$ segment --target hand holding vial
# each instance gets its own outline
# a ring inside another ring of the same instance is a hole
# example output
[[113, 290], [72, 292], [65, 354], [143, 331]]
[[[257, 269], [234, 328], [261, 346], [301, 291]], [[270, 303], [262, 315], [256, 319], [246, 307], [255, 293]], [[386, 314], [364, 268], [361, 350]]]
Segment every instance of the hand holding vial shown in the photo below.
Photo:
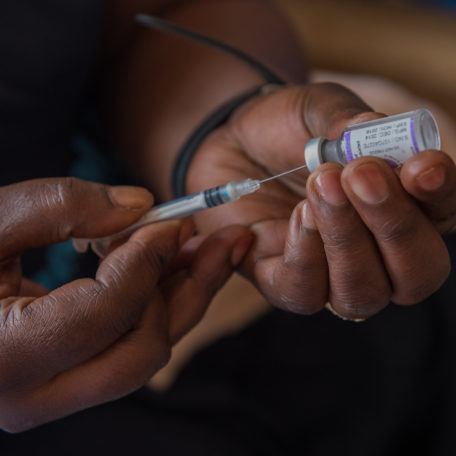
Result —
[[[253, 280], [270, 302], [283, 309], [306, 314], [317, 312], [329, 301], [338, 314], [351, 319], [371, 317], [389, 304], [409, 305], [420, 302], [437, 290], [447, 278], [450, 266], [448, 252], [441, 234], [449, 233], [456, 224], [456, 168], [451, 158], [440, 150], [431, 115], [421, 110], [394, 120], [395, 126], [386, 130], [388, 118], [373, 111], [352, 92], [337, 84], [316, 84], [303, 87], [289, 87], [258, 98], [235, 114], [231, 122], [206, 140], [192, 163], [188, 183], [189, 191], [199, 191], [225, 181], [247, 178], [262, 179], [303, 164], [303, 146], [313, 138], [336, 140], [345, 159], [323, 164], [310, 174], [302, 171], [272, 182], [260, 191], [231, 205], [213, 209], [195, 217], [200, 232], [209, 232], [231, 223], [241, 223], [253, 228], [257, 240], [242, 265], [242, 273]], [[362, 156], [350, 161], [348, 142], [354, 159], [362, 138], [356, 126], [367, 121], [374, 121], [364, 145], [380, 141], [402, 146], [389, 157]], [[392, 134], [377, 139], [380, 130]], [[391, 167], [401, 162], [407, 160], [399, 170]], [[312, 163], [308, 157], [307, 163], [312, 171]], [[331, 153], [327, 151], [323, 163]]]

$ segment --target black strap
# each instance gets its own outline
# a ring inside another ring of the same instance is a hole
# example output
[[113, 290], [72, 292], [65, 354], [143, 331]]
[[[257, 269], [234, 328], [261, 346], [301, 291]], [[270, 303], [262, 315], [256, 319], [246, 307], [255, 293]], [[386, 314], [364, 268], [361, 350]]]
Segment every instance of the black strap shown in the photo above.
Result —
[[[250, 99], [260, 94], [263, 87], [262, 85], [239, 96], [231, 100], [220, 107], [209, 116], [202, 123], [191, 136], [182, 148], [176, 160], [172, 177], [172, 187], [175, 198], [185, 196], [186, 192], [186, 177], [191, 162], [197, 150], [208, 135], [227, 121], [234, 111], [245, 103]], [[191, 40], [214, 48], [230, 55], [247, 64], [264, 79], [266, 85], [283, 85], [286, 83], [267, 67], [246, 53], [234, 47], [223, 42], [186, 29], [168, 21], [156, 17], [143, 14], [136, 15], [136, 21], [142, 25], [152, 29], [179, 35]]]
[[174, 166], [172, 177], [172, 190], [176, 198], [186, 195], [186, 177], [193, 158], [202, 143], [209, 134], [226, 122], [234, 111], [250, 99], [258, 95], [262, 91], [262, 86], [241, 95], [223, 105], [207, 117], [189, 138], [180, 151]]
[[145, 27], [171, 34], [178, 35], [195, 42], [208, 46], [232, 56], [245, 63], [249, 66], [267, 82], [270, 84], [284, 84], [283, 80], [266, 66], [243, 51], [214, 38], [206, 36], [194, 31], [189, 30], [171, 22], [157, 17], [139, 13], [136, 17], [136, 21]]

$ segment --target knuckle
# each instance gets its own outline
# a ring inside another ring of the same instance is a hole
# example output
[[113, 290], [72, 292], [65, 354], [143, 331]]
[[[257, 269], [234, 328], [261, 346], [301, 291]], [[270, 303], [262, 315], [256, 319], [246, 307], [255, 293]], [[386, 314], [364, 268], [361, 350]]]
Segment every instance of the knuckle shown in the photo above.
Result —
[[347, 233], [334, 227], [332, 230], [320, 233], [324, 244], [326, 247], [331, 248], [335, 250], [340, 250], [345, 251], [347, 250], [352, 252], [356, 244], [355, 240], [357, 238], [351, 233]]
[[81, 181], [75, 178], [68, 177], [59, 179], [50, 184], [46, 184], [41, 195], [41, 201], [43, 205], [51, 210], [53, 215], [58, 215], [58, 223], [54, 224], [56, 231], [56, 239], [65, 239], [70, 236], [73, 229], [70, 218], [65, 214], [77, 213], [79, 210]]
[[381, 310], [388, 305], [392, 292], [388, 281], [377, 274], [374, 276], [366, 275], [363, 270], [362, 274], [351, 271], [343, 271], [338, 274], [338, 281], [332, 284], [331, 303], [343, 317], [351, 319], [366, 319], [376, 314]]
[[79, 200], [81, 183], [78, 179], [71, 177], [65, 177], [57, 180], [55, 187], [51, 193], [51, 197], [53, 198], [53, 202], [63, 207], [72, 206]]
[[402, 242], [405, 240], [411, 239], [416, 235], [417, 231], [416, 215], [414, 209], [409, 209], [399, 216], [390, 217], [383, 222], [374, 232], [381, 242], [388, 243], [395, 243]]

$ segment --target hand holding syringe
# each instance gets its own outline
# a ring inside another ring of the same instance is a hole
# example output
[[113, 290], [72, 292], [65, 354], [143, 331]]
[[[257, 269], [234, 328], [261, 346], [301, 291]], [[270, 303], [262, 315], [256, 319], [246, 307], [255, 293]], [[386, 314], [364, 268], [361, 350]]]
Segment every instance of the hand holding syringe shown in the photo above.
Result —
[[262, 180], [247, 179], [239, 182], [231, 182], [225, 185], [210, 189], [187, 196], [173, 200], [158, 206], [150, 210], [143, 218], [133, 225], [119, 233], [107, 237], [96, 239], [75, 239], [73, 242], [76, 250], [81, 253], [86, 252], [90, 246], [99, 257], [104, 258], [107, 254], [112, 243], [118, 240], [124, 239], [139, 229], [150, 224], [163, 221], [188, 217], [201, 211], [236, 201], [243, 197], [258, 191], [264, 183], [265, 183], [307, 167], [304, 165], [281, 174]]
[[73, 240], [77, 252], [86, 252], [90, 246], [95, 253], [102, 258], [106, 256], [112, 243], [125, 238], [142, 227], [157, 222], [187, 217], [201, 211], [232, 202], [258, 191], [263, 184], [306, 168], [312, 173], [319, 165], [328, 162], [336, 162], [344, 165], [357, 158], [365, 156], [374, 156], [384, 159], [393, 166], [400, 166], [411, 156], [428, 149], [440, 149], [440, 134], [433, 115], [426, 108], [415, 111], [355, 125], [347, 128], [338, 139], [330, 141], [323, 138], [312, 139], [306, 146], [304, 155], [306, 164], [285, 172], [262, 180], [248, 179], [238, 182], [233, 182], [168, 202], [154, 208], [135, 224], [121, 232], [107, 237], [92, 240], [84, 239]]

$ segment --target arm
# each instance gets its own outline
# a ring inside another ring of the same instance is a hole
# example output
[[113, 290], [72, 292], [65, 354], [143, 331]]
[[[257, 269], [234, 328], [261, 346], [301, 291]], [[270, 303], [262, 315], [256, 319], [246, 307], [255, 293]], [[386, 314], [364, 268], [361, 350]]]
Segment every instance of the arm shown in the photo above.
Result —
[[[405, 305], [419, 303], [437, 290], [449, 274], [448, 253], [441, 235], [455, 227], [456, 169], [451, 159], [441, 152], [431, 151], [413, 158], [402, 170], [400, 178], [382, 162], [367, 158], [352, 163], [343, 170], [333, 164], [326, 165], [311, 176], [297, 175], [269, 185], [262, 191], [232, 205], [211, 210], [196, 218], [199, 229], [207, 233], [230, 224], [249, 225], [256, 234], [256, 241], [242, 265], [242, 272], [278, 307], [302, 313], [317, 312], [329, 301], [338, 314], [351, 319], [366, 318], [378, 312], [390, 302]], [[116, 116], [121, 148], [137, 151], [132, 160], [161, 197], [168, 197], [170, 174], [176, 151], [191, 131], [210, 110], [232, 96], [260, 82], [249, 70], [230, 58], [179, 39], [150, 34], [138, 38], [128, 57], [129, 61], [117, 93]], [[359, 97], [343, 87], [333, 84], [308, 84], [287, 87], [268, 95], [259, 96], [240, 108], [226, 124], [209, 136], [196, 155], [189, 170], [188, 191], [196, 191], [229, 181], [250, 177], [259, 178], [302, 164], [303, 145], [313, 136], [336, 138], [347, 125], [379, 117]], [[294, 41], [268, 3], [252, 1], [191, 2], [175, 9], [168, 17], [203, 32], [226, 39], [259, 57], [291, 82], [305, 82], [305, 72]]]
[[209, 1], [177, 2], [173, 1], [157, 3], [140, 1], [128, 3], [129, 16], [122, 8], [122, 2], [118, 3], [111, 17], [125, 17], [124, 24], [111, 20], [118, 32], [110, 34], [110, 43], [119, 43], [119, 30], [124, 31], [121, 42], [128, 42], [136, 31], [133, 43], [127, 50], [125, 58], [117, 58], [116, 78], [117, 84], [108, 91], [107, 98], [115, 104], [109, 111], [115, 113], [108, 121], [117, 137], [120, 151], [130, 159], [135, 170], [141, 170], [141, 177], [151, 184], [154, 192], [161, 199], [170, 197], [170, 174], [179, 148], [200, 122], [214, 109], [231, 98], [263, 82], [249, 67], [234, 58], [180, 38], [124, 25], [133, 22], [133, 11], [157, 13], [164, 17], [205, 34], [221, 39], [246, 51], [268, 65], [285, 79], [295, 83], [305, 82], [307, 75], [301, 52], [285, 21], [271, 2], [262, 0], [217, 0]]
[[227, 279], [233, 267], [240, 262], [251, 240], [251, 235], [245, 228], [235, 227], [219, 232], [201, 243], [196, 238], [187, 243], [194, 230], [193, 223], [173, 221], [143, 229], [109, 255], [100, 265], [95, 277], [77, 280], [50, 292], [21, 276], [20, 255], [27, 250], [67, 240], [71, 237], [102, 236], [119, 230], [139, 219], [152, 203], [152, 196], [142, 188], [112, 187], [71, 179], [43, 179], [23, 182], [0, 188], [0, 263], [0, 430], [19, 432], [89, 407], [119, 398], [141, 387], [167, 362], [172, 346], [200, 319], [212, 297]]

